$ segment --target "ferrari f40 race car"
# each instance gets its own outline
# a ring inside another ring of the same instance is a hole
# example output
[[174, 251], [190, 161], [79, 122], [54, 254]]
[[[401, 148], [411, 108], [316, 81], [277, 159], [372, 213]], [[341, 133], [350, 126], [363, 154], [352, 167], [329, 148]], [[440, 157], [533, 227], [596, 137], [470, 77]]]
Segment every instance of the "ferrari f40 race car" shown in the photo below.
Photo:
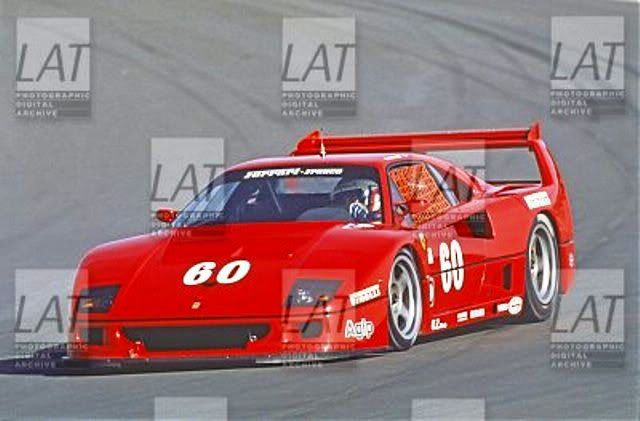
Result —
[[[419, 337], [504, 316], [533, 322], [549, 318], [559, 294], [566, 293], [574, 280], [575, 260], [572, 219], [567, 190], [536, 123], [531, 128], [348, 136], [327, 136], [316, 130], [303, 138], [288, 157], [253, 160], [228, 168], [182, 210], [160, 209], [156, 217], [168, 225], [163, 231], [103, 244], [88, 252], [80, 263], [75, 286], [70, 358], [75, 360], [152, 361], [191, 359], [250, 359], [260, 362], [281, 361], [289, 356], [315, 354], [318, 358], [411, 348]], [[516, 150], [531, 155], [539, 176], [533, 180], [486, 180], [435, 155], [436, 151], [499, 150]]]

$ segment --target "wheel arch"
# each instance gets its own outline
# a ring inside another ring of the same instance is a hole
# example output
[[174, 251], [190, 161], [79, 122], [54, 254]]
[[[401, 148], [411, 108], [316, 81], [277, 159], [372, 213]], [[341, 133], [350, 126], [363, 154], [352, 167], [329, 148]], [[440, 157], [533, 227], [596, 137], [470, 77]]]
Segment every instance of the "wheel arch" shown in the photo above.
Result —
[[431, 318], [431, 302], [429, 286], [429, 278], [427, 275], [427, 260], [426, 251], [421, 250], [415, 243], [406, 243], [399, 248], [398, 252], [402, 250], [406, 250], [410, 253], [414, 260], [418, 277], [419, 277], [419, 284], [422, 301], [422, 325], [420, 331], [420, 336], [428, 332], [429, 332], [429, 322]]
[[421, 280], [424, 278], [426, 271], [423, 265], [423, 261], [422, 257], [419, 253], [414, 244], [408, 243], [400, 247], [399, 252], [406, 249], [410, 253], [413, 258], [416, 265], [416, 269]]
[[559, 228], [558, 223], [555, 216], [554, 217], [553, 213], [548, 210], [543, 210], [534, 215], [534, 223], [536, 222], [535, 221], [539, 215], [543, 215], [548, 218], [552, 225], [556, 239], [557, 242], [559, 242]]
[[[420, 335], [424, 334], [424, 327], [427, 316], [425, 313], [429, 307], [428, 303], [425, 303], [424, 269], [421, 265], [420, 253], [414, 244], [406, 242], [399, 242], [396, 245], [393, 255], [393, 262], [390, 268], [392, 274], [395, 263], [402, 255], [406, 263], [410, 260], [412, 264], [415, 275], [415, 283], [417, 290], [418, 299], [416, 303], [418, 305], [419, 319], [414, 326], [416, 330], [414, 339], [410, 342], [400, 345], [401, 342], [397, 342], [397, 337], [394, 341], [394, 335], [398, 335], [392, 332], [391, 310], [388, 310], [389, 342], [393, 349], [398, 350], [405, 350], [411, 347], [419, 337]], [[389, 290], [391, 283], [391, 274], [388, 280], [387, 287]], [[389, 291], [388, 300], [391, 301], [390, 289]]]

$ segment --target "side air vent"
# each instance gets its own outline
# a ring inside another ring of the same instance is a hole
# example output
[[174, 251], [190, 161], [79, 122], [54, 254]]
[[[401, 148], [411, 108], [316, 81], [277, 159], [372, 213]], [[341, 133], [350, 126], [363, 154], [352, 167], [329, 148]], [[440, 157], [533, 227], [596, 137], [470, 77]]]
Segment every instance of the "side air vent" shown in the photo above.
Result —
[[512, 284], [512, 266], [511, 264], [507, 264], [503, 266], [503, 285], [504, 289], [511, 290]]
[[481, 211], [471, 215], [466, 220], [469, 228], [475, 237], [484, 238], [492, 238], [493, 235], [491, 226], [488, 215], [485, 211]]
[[480, 211], [469, 216], [459, 221], [454, 224], [457, 233], [461, 236], [479, 238], [486, 238], [488, 239], [493, 238], [493, 231], [489, 217], [485, 211]]

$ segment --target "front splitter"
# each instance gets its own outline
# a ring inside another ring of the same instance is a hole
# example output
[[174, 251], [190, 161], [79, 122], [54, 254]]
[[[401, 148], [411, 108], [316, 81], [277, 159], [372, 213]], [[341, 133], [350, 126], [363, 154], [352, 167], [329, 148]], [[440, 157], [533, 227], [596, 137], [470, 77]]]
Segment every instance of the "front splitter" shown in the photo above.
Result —
[[185, 371], [253, 367], [273, 365], [292, 366], [308, 366], [359, 358], [373, 357], [389, 350], [386, 349], [344, 352], [308, 353], [265, 355], [233, 356], [168, 359], [148, 359], [142, 358], [120, 359], [73, 359], [65, 355], [50, 355], [46, 358], [35, 356], [0, 360], [0, 373], [5, 374], [63, 375], [91, 375], [128, 374], [173, 371]]

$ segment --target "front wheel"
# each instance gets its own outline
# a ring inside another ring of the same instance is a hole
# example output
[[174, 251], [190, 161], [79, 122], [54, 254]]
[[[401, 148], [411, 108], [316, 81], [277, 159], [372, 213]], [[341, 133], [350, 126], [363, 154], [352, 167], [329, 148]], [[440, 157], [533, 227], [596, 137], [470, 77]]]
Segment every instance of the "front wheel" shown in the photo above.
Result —
[[414, 344], [419, 334], [422, 320], [422, 297], [419, 277], [412, 254], [406, 250], [402, 250], [395, 258], [391, 269], [388, 287], [388, 327], [391, 345], [396, 350], [406, 350]]
[[522, 317], [527, 321], [541, 321], [549, 318], [557, 301], [559, 289], [559, 276], [560, 278], [558, 247], [555, 231], [550, 219], [545, 214], [538, 214], [530, 231], [527, 252], [525, 311]]

